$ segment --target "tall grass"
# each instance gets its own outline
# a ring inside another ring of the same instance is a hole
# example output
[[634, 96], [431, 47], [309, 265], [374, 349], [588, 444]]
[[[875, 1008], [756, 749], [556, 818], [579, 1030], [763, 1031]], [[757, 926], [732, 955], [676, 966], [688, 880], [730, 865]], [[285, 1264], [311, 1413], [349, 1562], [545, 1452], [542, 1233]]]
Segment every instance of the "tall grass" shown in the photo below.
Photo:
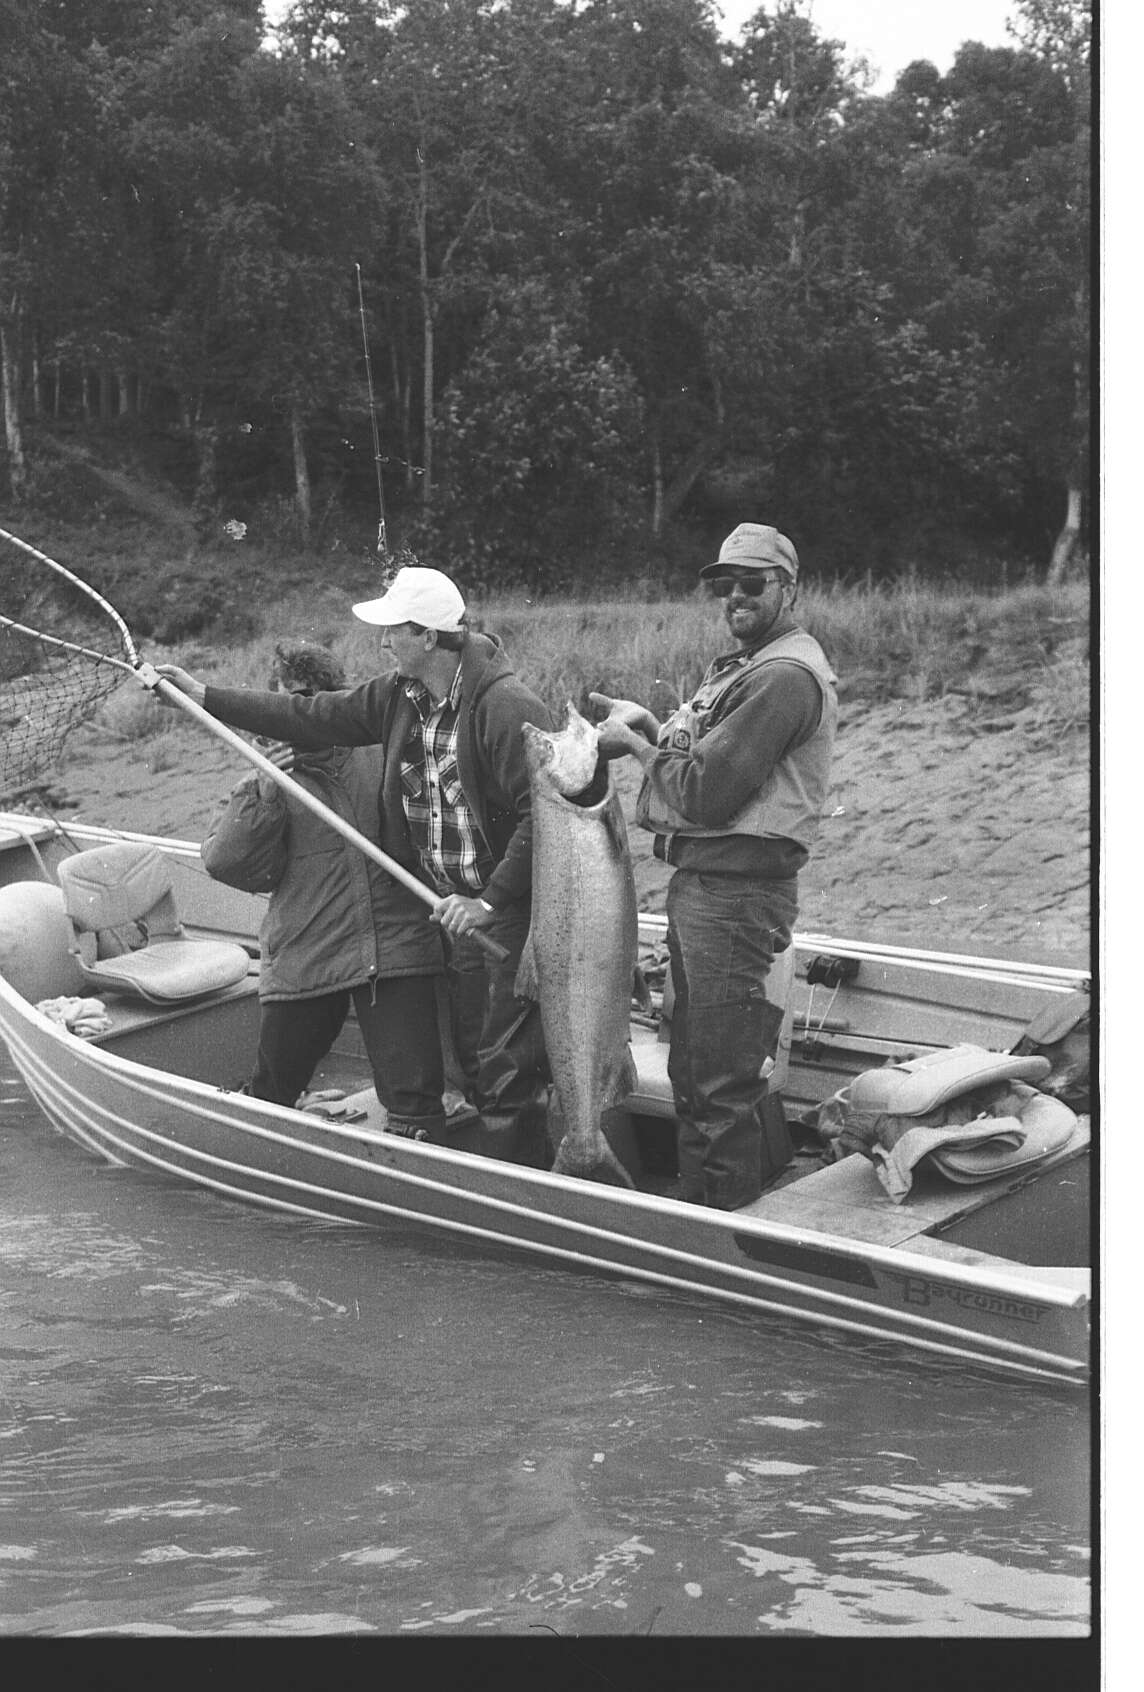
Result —
[[[837, 671], [843, 698], [925, 701], [952, 691], [972, 692], [974, 677], [1007, 675], [1032, 698], [1043, 699], [1049, 722], [1062, 729], [1083, 728], [1088, 716], [1088, 590], [1083, 584], [1019, 587], [995, 594], [906, 580], [895, 584], [802, 588], [797, 618], [819, 639]], [[470, 606], [474, 626], [498, 634], [518, 675], [556, 710], [569, 698], [583, 709], [590, 690], [640, 700], [661, 716], [693, 691], [711, 657], [732, 646], [719, 605], [700, 594], [665, 600], [530, 601], [522, 596], [491, 596]], [[343, 607], [324, 594], [319, 602], [297, 595], [261, 612], [265, 630], [254, 639], [224, 648], [197, 641], [147, 655], [180, 663], [201, 678], [223, 685], [265, 687], [277, 639], [302, 636], [331, 646], [356, 681], [389, 667], [379, 631], [353, 619], [348, 596]], [[135, 705], [109, 704], [105, 713], [125, 739], [145, 732], [144, 720], [171, 719], [137, 698]]]

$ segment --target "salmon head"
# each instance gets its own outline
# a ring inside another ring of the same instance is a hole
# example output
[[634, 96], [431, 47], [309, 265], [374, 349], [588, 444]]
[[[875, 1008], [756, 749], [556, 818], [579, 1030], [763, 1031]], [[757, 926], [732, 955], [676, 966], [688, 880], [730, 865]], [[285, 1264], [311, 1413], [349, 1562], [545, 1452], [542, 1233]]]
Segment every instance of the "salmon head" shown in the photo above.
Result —
[[599, 763], [598, 731], [580, 713], [572, 703], [567, 702], [565, 727], [556, 732], [549, 732], [530, 724], [523, 726], [527, 766], [532, 780], [544, 775], [556, 791], [567, 798], [580, 795], [594, 783]]

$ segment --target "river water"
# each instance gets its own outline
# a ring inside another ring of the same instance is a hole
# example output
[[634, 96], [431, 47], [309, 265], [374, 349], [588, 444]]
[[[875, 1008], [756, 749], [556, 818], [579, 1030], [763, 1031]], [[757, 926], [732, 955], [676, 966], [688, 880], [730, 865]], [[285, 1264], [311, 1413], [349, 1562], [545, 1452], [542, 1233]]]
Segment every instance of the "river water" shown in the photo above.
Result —
[[3, 1059], [0, 1069], [0, 1632], [9, 1636], [560, 1636], [580, 1638], [1067, 1639], [1090, 1635], [1090, 1405], [1077, 1391], [1008, 1382], [863, 1341], [830, 1337], [618, 1280], [584, 1275], [406, 1226], [384, 1234], [277, 1217], [133, 1171], [103, 1166], [50, 1130]]

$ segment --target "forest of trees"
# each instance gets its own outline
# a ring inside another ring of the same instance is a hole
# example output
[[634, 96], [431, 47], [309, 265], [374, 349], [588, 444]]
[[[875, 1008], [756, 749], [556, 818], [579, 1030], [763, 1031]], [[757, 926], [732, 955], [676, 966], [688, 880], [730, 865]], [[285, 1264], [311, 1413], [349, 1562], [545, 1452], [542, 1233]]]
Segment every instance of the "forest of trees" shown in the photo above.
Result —
[[481, 583], [565, 588], [669, 566], [682, 536], [717, 533], [744, 517], [779, 522], [819, 573], [982, 572], [1015, 558], [1059, 576], [1086, 542], [1090, 469], [1091, 22], [1089, 0], [1013, 0], [1011, 46], [962, 45], [948, 74], [916, 61], [881, 95], [843, 44], [822, 37], [801, 0], [761, 7], [735, 41], [721, 36], [710, 0], [299, 0], [272, 34], [257, 0], [0, 0], [0, 339], [4, 425], [0, 483], [14, 505], [37, 498], [37, 441], [119, 435], [147, 442], [204, 523], [286, 504], [303, 543], [333, 509], [386, 519], [387, 531]]

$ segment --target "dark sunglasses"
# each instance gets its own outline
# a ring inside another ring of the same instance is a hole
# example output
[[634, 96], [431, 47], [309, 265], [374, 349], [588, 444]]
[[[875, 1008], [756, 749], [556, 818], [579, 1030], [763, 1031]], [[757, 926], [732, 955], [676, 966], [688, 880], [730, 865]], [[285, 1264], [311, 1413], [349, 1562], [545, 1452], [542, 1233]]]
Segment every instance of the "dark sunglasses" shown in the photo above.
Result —
[[761, 597], [772, 582], [781, 582], [781, 577], [751, 573], [740, 576], [720, 576], [709, 579], [708, 585], [713, 596], [720, 599], [728, 598], [737, 585], [749, 598]]

